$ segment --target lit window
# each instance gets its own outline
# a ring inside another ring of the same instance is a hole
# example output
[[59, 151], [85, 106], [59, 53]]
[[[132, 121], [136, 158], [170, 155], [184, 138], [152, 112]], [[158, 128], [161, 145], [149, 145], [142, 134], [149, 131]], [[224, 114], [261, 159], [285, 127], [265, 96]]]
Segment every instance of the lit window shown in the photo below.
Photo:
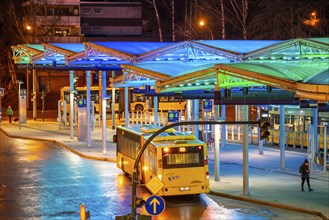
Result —
[[82, 14], [91, 14], [91, 8], [82, 8]]
[[102, 8], [94, 8], [93, 11], [94, 9], [94, 14], [102, 14]]

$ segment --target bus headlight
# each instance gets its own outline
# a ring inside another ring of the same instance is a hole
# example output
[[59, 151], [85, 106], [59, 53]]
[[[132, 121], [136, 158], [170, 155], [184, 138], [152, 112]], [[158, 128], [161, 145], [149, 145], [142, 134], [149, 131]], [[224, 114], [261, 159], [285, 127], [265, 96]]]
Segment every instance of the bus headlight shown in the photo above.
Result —
[[144, 172], [145, 171], [149, 168], [145, 166], [143, 168]]

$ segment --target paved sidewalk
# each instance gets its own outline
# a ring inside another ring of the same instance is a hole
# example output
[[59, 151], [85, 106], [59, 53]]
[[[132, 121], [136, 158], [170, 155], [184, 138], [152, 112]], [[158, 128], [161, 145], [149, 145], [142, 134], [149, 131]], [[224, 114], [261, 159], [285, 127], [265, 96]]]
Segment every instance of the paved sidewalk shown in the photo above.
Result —
[[[220, 149], [220, 181], [215, 181], [212, 177], [210, 182], [211, 194], [266, 205], [317, 215], [324, 219], [329, 219], [329, 172], [317, 170], [311, 173], [311, 185], [314, 190], [313, 192], [301, 192], [300, 187], [300, 177], [298, 171], [299, 165], [303, 162], [306, 157], [306, 152], [288, 150], [285, 152], [286, 162], [286, 168], [284, 171], [280, 170], [280, 153], [278, 149], [274, 147], [264, 147], [264, 155], [259, 155], [258, 150], [255, 146], [249, 146], [249, 195], [243, 194], [243, 173], [242, 150], [241, 144], [229, 144]], [[108, 120], [107, 135], [106, 153], [102, 153], [102, 131], [100, 126], [96, 126], [94, 130], [91, 134], [91, 146], [87, 147], [86, 143], [75, 140], [70, 140], [69, 129], [63, 129], [59, 130], [57, 122], [54, 119], [48, 120], [46, 118], [44, 122], [40, 121], [29, 120], [19, 128], [18, 123], [10, 124], [4, 120], [0, 125], [0, 130], [10, 137], [25, 138], [29, 139], [53, 141], [62, 147], [86, 158], [109, 161], [115, 161], [115, 144], [111, 141], [115, 131], [111, 129], [111, 122]], [[213, 163], [214, 154], [213, 151], [209, 151], [209, 162]]]

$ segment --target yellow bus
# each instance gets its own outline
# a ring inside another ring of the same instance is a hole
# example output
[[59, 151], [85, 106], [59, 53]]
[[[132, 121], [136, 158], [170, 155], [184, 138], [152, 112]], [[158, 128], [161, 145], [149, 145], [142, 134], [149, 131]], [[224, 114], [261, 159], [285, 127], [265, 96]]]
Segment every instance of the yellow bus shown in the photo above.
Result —
[[[208, 160], [207, 147], [206, 143], [199, 140], [192, 134], [185, 132], [179, 132], [172, 129], [168, 129], [153, 139], [144, 152], [139, 165], [139, 180], [147, 185], [150, 181], [159, 182], [160, 187], [152, 193], [163, 196], [169, 196], [195, 194], [209, 193], [209, 179]], [[130, 125], [128, 126], [118, 126], [116, 130], [117, 154], [116, 152], [117, 167], [127, 174], [132, 175], [135, 161], [139, 151], [148, 138], [161, 127], [157, 125]]]
[[[312, 124], [313, 118], [312, 110], [309, 108], [289, 107], [285, 107], [285, 138], [288, 144], [292, 146], [299, 146], [302, 148], [308, 146], [308, 138], [307, 133], [308, 129], [308, 125]], [[269, 106], [270, 122], [273, 128], [273, 131], [271, 135], [273, 139], [273, 143], [279, 144], [280, 111], [280, 106]], [[318, 122], [318, 126], [319, 148], [323, 149], [324, 145], [324, 127], [325, 123], [329, 123], [329, 112], [319, 112]], [[327, 143], [329, 143], [329, 131], [327, 128]], [[271, 138], [268, 139], [271, 140]]]
[[[153, 108], [153, 97], [145, 97], [145, 95], [140, 93], [134, 93], [133, 89], [129, 89], [128, 102], [130, 107], [129, 111], [141, 111], [148, 110]], [[158, 109], [161, 111], [173, 110], [184, 111], [186, 107], [186, 101], [172, 97], [163, 96], [159, 96], [159, 104]], [[118, 112], [124, 109], [124, 89], [120, 89], [116, 88], [115, 91], [115, 111]], [[94, 102], [95, 111], [98, 113], [100, 109], [99, 108], [99, 86], [91, 86], [90, 91], [91, 95], [90, 100]], [[70, 101], [69, 97], [70, 91], [70, 87], [66, 86], [61, 88], [60, 93], [60, 100], [65, 100], [67, 104], [67, 110], [71, 109], [70, 108]], [[76, 87], [77, 92], [74, 96], [78, 99], [86, 99], [86, 87]], [[111, 112], [112, 97], [112, 88], [107, 88], [107, 95], [111, 97], [111, 99], [107, 99], [107, 112]]]

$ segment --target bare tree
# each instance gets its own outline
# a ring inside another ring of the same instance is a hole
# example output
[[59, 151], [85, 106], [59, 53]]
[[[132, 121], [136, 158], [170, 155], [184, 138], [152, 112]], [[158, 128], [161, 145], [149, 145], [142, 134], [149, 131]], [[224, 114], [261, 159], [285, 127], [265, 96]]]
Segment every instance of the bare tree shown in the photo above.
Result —
[[171, 0], [171, 5], [172, 11], [171, 15], [172, 13], [172, 40], [174, 43], [175, 39], [175, 0]]
[[162, 2], [169, 14], [170, 14], [171, 18], [171, 27], [172, 37], [172, 41], [174, 42], [176, 38], [175, 35], [176, 35], [175, 32], [175, 0], [168, 0], [168, 3], [166, 0], [162, 0]]
[[[13, 57], [11, 46], [24, 43], [34, 43], [33, 37], [36, 38], [35, 43], [42, 43], [51, 41], [51, 37], [46, 30], [53, 28], [58, 24], [63, 13], [61, 0], [1, 0], [0, 17], [0, 48], [1, 46], [0, 55], [0, 85], [9, 90], [17, 89], [17, 84], [15, 83], [17, 79], [24, 80], [27, 73], [16, 68], [13, 62], [12, 55]], [[48, 13], [50, 8], [53, 12], [51, 16]], [[31, 27], [30, 32], [26, 27]], [[44, 24], [35, 28], [42, 23]]]
[[241, 0], [241, 3], [238, 2], [238, 0], [230, 0], [231, 5], [235, 14], [238, 19], [238, 21], [240, 24], [242, 31], [243, 35], [243, 39], [247, 39], [247, 24], [248, 6], [248, 0]]
[[44, 43], [48, 42], [53, 41], [54, 35], [54, 31], [55, 27], [61, 24], [61, 20], [64, 13], [64, 9], [63, 0], [32, 0], [34, 1], [29, 1], [25, 4], [27, 16], [24, 19], [25, 24], [31, 26], [31, 34], [33, 43], [37, 42]]
[[179, 36], [184, 36], [186, 40], [196, 39], [198, 38], [197, 29], [196, 18], [197, 20], [197, 15], [195, 6], [198, 5], [198, 1], [192, 1], [185, 0], [183, 5], [184, 7], [184, 12], [183, 21], [180, 22], [175, 19], [177, 21], [175, 24], [176, 30], [176, 34], [181, 35]]
[[220, 0], [221, 12], [221, 22], [222, 26], [221, 31], [222, 39], [223, 39], [227, 38], [224, 36], [226, 36], [225, 25], [225, 14], [223, 0]]
[[161, 25], [160, 18], [157, 6], [155, 0], [146, 0], [147, 3], [149, 3], [153, 6], [155, 14], [157, 21], [159, 36], [159, 41], [162, 42], [163, 42], [163, 37]]
[[15, 67], [13, 63], [12, 56], [11, 46], [21, 42], [26, 43], [25, 35], [24, 30], [20, 27], [21, 21], [21, 16], [24, 12], [16, 1], [4, 0], [2, 3], [0, 10], [0, 49], [0, 87], [7, 89], [9, 91], [17, 88], [16, 80], [21, 78], [17, 73], [19, 72]]
[[[253, 9], [253, 15], [250, 19], [248, 29], [251, 36], [256, 39], [287, 39], [324, 36], [328, 36], [328, 18], [326, 10], [329, 6], [329, 2], [325, 0], [303, 2], [296, 0], [287, 1], [285, 0], [276, 0], [270, 1], [254, 0], [251, 6]], [[317, 13], [318, 24], [313, 26], [311, 25], [305, 25], [305, 21], [309, 19], [312, 13]]]
[[[203, 14], [207, 14], [208, 16], [213, 18], [211, 24], [209, 21], [208, 24], [207, 24], [214, 34], [216, 36], [217, 31], [215, 30], [220, 29], [221, 37], [223, 39], [227, 38], [226, 37], [225, 22], [225, 8], [223, 0], [217, 1], [219, 0], [208, 0], [210, 1], [206, 1], [202, 2], [202, 5], [200, 2], [199, 8]], [[217, 22], [216, 18], [217, 18], [220, 17], [221, 22]], [[217, 24], [220, 24], [219, 28], [218, 26], [217, 28]]]

